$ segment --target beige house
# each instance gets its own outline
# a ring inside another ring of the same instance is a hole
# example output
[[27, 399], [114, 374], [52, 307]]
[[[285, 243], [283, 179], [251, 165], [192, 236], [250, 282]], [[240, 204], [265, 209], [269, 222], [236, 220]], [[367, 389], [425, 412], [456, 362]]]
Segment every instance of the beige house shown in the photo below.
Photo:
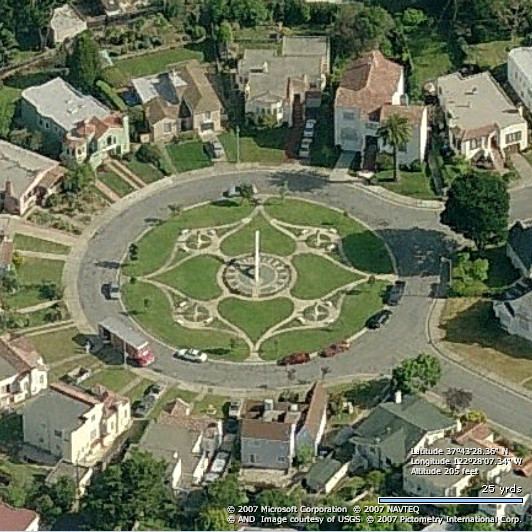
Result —
[[468, 160], [481, 156], [491, 159], [495, 162], [504, 158], [506, 151], [521, 151], [526, 149], [528, 145], [527, 123], [522, 114], [522, 109], [515, 106], [488, 71], [465, 77], [457, 72], [437, 79], [437, 93], [440, 104], [445, 114], [447, 130], [450, 145], [455, 152], [464, 155]]
[[0, 139], [0, 199], [3, 211], [12, 214], [24, 215], [33, 205], [43, 203], [61, 180], [65, 171], [58, 162]]
[[307, 36], [303, 37], [284, 37], [280, 52], [270, 49], [246, 49], [238, 63], [235, 84], [244, 95], [246, 116], [257, 124], [261, 117], [267, 115], [274, 116], [279, 124], [286, 123], [290, 126], [300, 125], [305, 117], [305, 108], [319, 107], [321, 103], [321, 92], [325, 88], [327, 77], [330, 72], [330, 45], [328, 37], [320, 36]]
[[75, 10], [67, 3], [60, 7], [56, 8], [53, 12], [52, 18], [50, 24], [52, 42], [57, 45], [60, 44], [69, 39], [73, 39], [77, 35], [87, 30], [87, 24]]
[[99, 461], [117, 437], [130, 427], [131, 422], [130, 401], [99, 386], [94, 388], [90, 394], [60, 383], [54, 383], [39, 399], [28, 404], [24, 409], [23, 422], [24, 442], [50, 454], [71, 463], [89, 466]]
[[38, 394], [46, 389], [48, 385], [47, 372], [48, 368], [44, 364], [41, 356], [29, 342], [23, 337], [10, 340], [4, 337], [0, 337], [0, 408], [12, 406]]
[[192, 61], [185, 64], [172, 67], [166, 72], [132, 80], [133, 89], [144, 107], [146, 118], [150, 132], [150, 141], [169, 140], [181, 132], [188, 131], [193, 131], [201, 135], [221, 131], [221, 118], [223, 107], [215, 91], [207, 77], [205, 70], [197, 61]]
[[423, 106], [408, 104], [408, 98], [405, 92], [405, 74], [402, 66], [388, 59], [379, 51], [373, 51], [351, 61], [346, 67], [335, 97], [334, 112], [335, 144], [345, 151], [363, 152], [370, 147], [378, 148], [391, 153], [391, 148], [383, 144], [376, 134], [382, 123], [392, 115], [397, 114], [406, 118], [412, 128], [412, 137], [408, 144], [398, 149], [398, 162], [403, 163], [410, 163], [415, 160], [421, 161], [425, 158], [428, 130], [427, 108]]

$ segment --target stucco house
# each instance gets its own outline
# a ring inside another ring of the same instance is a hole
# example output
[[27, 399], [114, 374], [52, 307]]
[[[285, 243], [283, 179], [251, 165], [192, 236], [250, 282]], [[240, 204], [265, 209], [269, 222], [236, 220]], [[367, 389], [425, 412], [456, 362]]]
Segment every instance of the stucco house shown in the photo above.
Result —
[[528, 145], [527, 123], [522, 114], [522, 109], [515, 106], [489, 72], [484, 72], [471, 76], [464, 76], [457, 72], [437, 79], [437, 93], [440, 105], [445, 115], [447, 132], [450, 146], [455, 152], [465, 156], [468, 160], [481, 156], [497, 161], [505, 158], [505, 151], [521, 151], [526, 149]]
[[426, 106], [408, 105], [408, 99], [405, 93], [405, 74], [402, 66], [385, 58], [380, 51], [372, 51], [350, 62], [345, 69], [335, 97], [334, 112], [334, 124], [335, 144], [345, 151], [364, 152], [370, 145], [387, 152], [391, 152], [391, 148], [383, 144], [377, 133], [380, 126], [391, 115], [398, 114], [407, 118], [412, 130], [412, 137], [406, 146], [402, 146], [398, 151], [398, 163], [410, 163], [415, 160], [424, 160], [426, 151], [428, 123]]
[[12, 339], [5, 337], [0, 337], [0, 408], [10, 407], [38, 394], [46, 389], [48, 385], [48, 369], [44, 364], [42, 357], [28, 341], [23, 337]]
[[51, 36], [52, 42], [57, 45], [60, 44], [69, 39], [73, 39], [77, 35], [87, 30], [87, 24], [83, 18], [73, 9], [71, 5], [67, 3], [62, 6], [57, 8], [53, 11], [52, 18], [50, 22]]
[[404, 464], [408, 458], [412, 449], [417, 449], [428, 446], [434, 442], [445, 437], [460, 426], [459, 422], [443, 414], [438, 408], [421, 397], [407, 396], [403, 399], [398, 392], [395, 402], [380, 403], [360, 424], [350, 430], [338, 450], [339, 456], [349, 457], [354, 468], [371, 469], [388, 469]]
[[234, 82], [244, 96], [246, 117], [256, 123], [260, 122], [260, 117], [266, 115], [274, 116], [279, 124], [286, 123], [290, 126], [300, 125], [305, 117], [305, 109], [312, 107], [319, 107], [321, 103], [321, 93], [326, 84], [326, 79], [330, 71], [330, 46], [328, 37], [320, 36], [308, 36], [303, 37], [284, 37], [279, 51], [271, 49], [246, 49], [238, 64]]
[[85, 95], [75, 89], [61, 78], [57, 77], [43, 84], [25, 89], [21, 96], [21, 118], [28, 128], [41, 131], [46, 135], [48, 141], [55, 141], [62, 160], [69, 164], [89, 163], [96, 169], [108, 155], [120, 155], [130, 152], [129, 121], [127, 114], [113, 112], [91, 96]]
[[525, 476], [518, 471], [508, 471], [496, 479], [498, 488], [492, 493], [482, 494], [483, 497], [515, 497], [516, 493], [508, 492], [502, 496], [500, 488], [512, 489], [514, 486], [521, 490], [516, 496], [523, 497], [523, 504], [487, 503], [478, 504], [479, 511], [495, 517], [500, 522], [503, 517], [517, 516], [523, 520], [530, 509], [532, 498], [532, 478]]
[[183, 65], [171, 66], [167, 72], [135, 79], [131, 82], [134, 92], [144, 107], [146, 119], [149, 127], [151, 141], [169, 140], [182, 131], [193, 131], [200, 134], [217, 132], [221, 130], [221, 118], [223, 107], [215, 91], [207, 77], [205, 70], [197, 61], [190, 61]]
[[525, 106], [532, 111], [532, 47], [519, 47], [513, 49], [508, 53], [507, 68], [507, 77], [508, 81]]
[[0, 206], [2, 211], [11, 214], [24, 215], [34, 204], [42, 204], [60, 182], [64, 175], [65, 169], [60, 166], [58, 162], [0, 139]]
[[36, 532], [39, 530], [40, 521], [40, 517], [35, 511], [23, 508], [15, 508], [7, 504], [0, 500], [0, 532], [6, 531], [15, 532], [21, 531]]
[[59, 383], [54, 383], [35, 401], [30, 402], [24, 407], [23, 422], [24, 443], [71, 463], [88, 466], [98, 462], [105, 454], [116, 438], [131, 426], [130, 403], [128, 399], [113, 393], [100, 386], [95, 387], [90, 393]]

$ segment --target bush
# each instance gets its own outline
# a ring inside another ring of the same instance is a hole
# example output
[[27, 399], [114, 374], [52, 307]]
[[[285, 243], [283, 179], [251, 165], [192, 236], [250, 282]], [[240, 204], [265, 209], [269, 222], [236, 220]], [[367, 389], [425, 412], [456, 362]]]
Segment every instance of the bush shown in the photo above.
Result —
[[421, 172], [422, 170], [422, 163], [419, 159], [415, 159], [417, 160], [412, 161], [410, 165], [410, 170], [413, 172]]
[[376, 162], [376, 166], [378, 171], [384, 171], [393, 170], [394, 165], [393, 161], [393, 157], [389, 154], [380, 152], [377, 156]]
[[187, 28], [187, 32], [193, 40], [200, 40], [205, 38], [206, 36], [206, 31], [204, 27], [202, 26], [197, 25]]
[[99, 80], [95, 83], [99, 93], [108, 104], [117, 109], [124, 112], [128, 109], [124, 101], [120, 98], [116, 92], [109, 84], [102, 80]]
[[139, 161], [152, 164], [157, 165], [159, 161], [162, 157], [162, 153], [159, 147], [153, 144], [144, 144], [137, 150], [136, 154]]

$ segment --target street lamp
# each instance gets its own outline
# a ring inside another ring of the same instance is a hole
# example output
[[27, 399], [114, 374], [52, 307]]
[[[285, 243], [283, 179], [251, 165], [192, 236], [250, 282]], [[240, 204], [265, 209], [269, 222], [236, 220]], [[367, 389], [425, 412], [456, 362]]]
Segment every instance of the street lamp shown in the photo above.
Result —
[[240, 128], [237, 124], [235, 129], [236, 131], [236, 145], [237, 143], [236, 150], [237, 154], [236, 159], [236, 163], [239, 164], [240, 162]]

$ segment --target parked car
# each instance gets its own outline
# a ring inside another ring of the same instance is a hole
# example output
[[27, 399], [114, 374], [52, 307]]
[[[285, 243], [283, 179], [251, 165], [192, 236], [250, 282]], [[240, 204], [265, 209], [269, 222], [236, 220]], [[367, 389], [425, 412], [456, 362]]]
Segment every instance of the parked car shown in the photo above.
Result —
[[173, 355], [177, 358], [188, 361], [196, 363], [200, 363], [207, 362], [208, 358], [207, 354], [196, 349], [180, 349]]
[[233, 398], [230, 402], [229, 410], [228, 414], [230, 418], [239, 418], [241, 414], [243, 406], [243, 399]]
[[[230, 188], [223, 192], [223, 196], [227, 197], [228, 198], [240, 197], [241, 195], [241, 187], [238, 185], [234, 184], [230, 186]], [[252, 192], [255, 196], [258, 192], [256, 185], [252, 184]]]
[[145, 417], [154, 406], [155, 400], [153, 397], [147, 395], [143, 397], [143, 399], [136, 403], [133, 408], [133, 415], [136, 417]]
[[278, 361], [278, 365], [284, 366], [291, 365], [296, 365], [305, 363], [310, 361], [310, 353], [303, 351], [299, 352], [293, 353], [284, 357]]
[[388, 295], [386, 299], [387, 304], [392, 305], [390, 306], [395, 306], [399, 304], [404, 294], [406, 286], [406, 282], [401, 280], [397, 280], [394, 284], [389, 290]]
[[305, 126], [303, 133], [303, 137], [306, 138], [312, 138], [314, 137], [316, 121], [311, 119], [310, 119], [306, 121]]
[[367, 322], [367, 327], [371, 329], [377, 329], [385, 325], [389, 320], [392, 314], [391, 310], [385, 309], [380, 311], [370, 318]]
[[320, 352], [320, 356], [327, 358], [332, 357], [349, 349], [350, 345], [348, 341], [344, 340], [333, 344]]
[[166, 387], [164, 384], [152, 384], [147, 390], [144, 396], [148, 396], [153, 398], [156, 400], [160, 398], [164, 391], [165, 391]]
[[306, 145], [302, 145], [299, 150], [298, 154], [299, 158], [304, 159], [309, 158], [310, 156], [310, 146]]
[[118, 283], [116, 282], [110, 282], [103, 285], [102, 290], [103, 293], [107, 300], [118, 300], [120, 295], [120, 288]]
[[215, 159], [220, 159], [224, 157], [225, 155], [224, 147], [218, 139], [213, 139], [213, 140], [207, 143], [207, 151], [210, 156]]

